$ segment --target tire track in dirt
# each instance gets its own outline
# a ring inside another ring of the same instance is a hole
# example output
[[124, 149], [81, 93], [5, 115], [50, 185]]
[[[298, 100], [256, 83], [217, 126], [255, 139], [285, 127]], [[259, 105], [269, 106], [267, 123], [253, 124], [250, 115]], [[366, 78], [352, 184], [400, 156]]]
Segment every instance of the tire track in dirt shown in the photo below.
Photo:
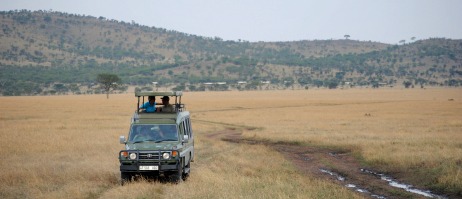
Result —
[[239, 144], [264, 145], [281, 153], [298, 168], [300, 173], [309, 177], [313, 177], [330, 181], [346, 187], [363, 195], [370, 198], [445, 198], [445, 197], [422, 191], [423, 194], [418, 194], [407, 191], [401, 188], [390, 186], [390, 182], [385, 180], [378, 175], [374, 175], [373, 169], [363, 167], [360, 163], [354, 156], [352, 151], [299, 145], [295, 143], [273, 142], [265, 140], [258, 140], [250, 138], [246, 138], [242, 137], [242, 129], [253, 130], [258, 128], [221, 123], [225, 126], [224, 130], [215, 132], [207, 135], [207, 138], [221, 140]]
[[[260, 127], [256, 127], [218, 122], [207, 121], [198, 119], [194, 119], [194, 121], [212, 124], [216, 124], [224, 126], [224, 130], [219, 131], [206, 135], [209, 139], [219, 139], [230, 142], [241, 144], [258, 144], [267, 146], [283, 154], [289, 160], [294, 163], [302, 174], [312, 177], [326, 179], [349, 188], [371, 198], [448, 198], [446, 197], [418, 189], [413, 186], [400, 183], [396, 180], [379, 173], [375, 172], [373, 168], [364, 168], [354, 156], [352, 151], [317, 147], [313, 146], [305, 146], [295, 143], [274, 142], [241, 137], [243, 129], [251, 131], [264, 129]], [[268, 109], [265, 107], [252, 108], [236, 107], [224, 109], [197, 111], [201, 112], [230, 111], [254, 109]], [[314, 106], [312, 105], [275, 106], [270, 108], [278, 108], [297, 107]], [[327, 103], [328, 104], [313, 104], [316, 106], [325, 106], [340, 105]], [[390, 103], [387, 101], [371, 102], [370, 104], [381, 103]]]
[[[237, 130], [231, 130], [226, 134], [222, 135], [220, 139], [225, 141], [242, 144], [258, 144], [268, 146], [268, 147], [281, 153], [299, 169], [299, 172], [307, 176], [324, 179], [346, 186], [349, 184], [354, 185], [360, 189], [361, 189], [364, 195], [377, 198], [395, 198], [385, 183], [380, 181], [369, 175], [363, 175], [358, 172], [360, 167], [358, 162], [347, 152], [338, 152], [326, 149], [305, 146], [301, 146], [293, 144], [280, 142], [274, 143], [267, 141], [256, 140], [243, 138]], [[227, 133], [223, 131], [219, 133]]]

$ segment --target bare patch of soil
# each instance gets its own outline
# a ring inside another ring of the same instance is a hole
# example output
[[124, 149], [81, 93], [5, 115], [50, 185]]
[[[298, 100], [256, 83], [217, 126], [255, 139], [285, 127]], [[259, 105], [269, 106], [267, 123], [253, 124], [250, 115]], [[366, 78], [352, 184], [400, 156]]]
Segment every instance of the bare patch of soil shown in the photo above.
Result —
[[326, 179], [360, 193], [367, 197], [374, 198], [446, 198], [432, 194], [425, 196], [425, 195], [413, 193], [402, 188], [390, 186], [390, 181], [385, 180], [379, 176], [374, 174], [373, 169], [366, 169], [361, 166], [358, 160], [354, 157], [350, 151], [341, 151], [325, 148], [298, 145], [293, 143], [272, 142], [252, 139], [242, 137], [240, 130], [232, 128], [221, 131], [208, 135], [209, 138], [218, 139], [230, 142], [242, 144], [260, 144], [265, 145], [281, 153], [297, 166], [300, 172], [308, 176], [317, 178]]

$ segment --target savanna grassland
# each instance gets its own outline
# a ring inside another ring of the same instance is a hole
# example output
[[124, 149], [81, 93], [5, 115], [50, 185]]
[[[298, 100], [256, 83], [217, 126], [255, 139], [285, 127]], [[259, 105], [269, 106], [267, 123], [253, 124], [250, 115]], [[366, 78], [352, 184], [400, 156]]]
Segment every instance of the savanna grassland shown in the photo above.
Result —
[[164, 183], [139, 180], [120, 187], [117, 154], [123, 147], [118, 141], [118, 136], [127, 134], [130, 118], [136, 106], [134, 94], [110, 95], [109, 100], [103, 95], [85, 95], [14, 97], [0, 97], [0, 149], [3, 155], [0, 165], [0, 198], [173, 198], [179, 195], [183, 198], [361, 198], [365, 196], [329, 180], [312, 176], [308, 173], [301, 173], [290, 159], [266, 145], [251, 145], [224, 141], [215, 135], [226, 134], [230, 128], [239, 130], [242, 138], [270, 143], [281, 143], [322, 148], [332, 148], [349, 152], [365, 167], [397, 176], [404, 181], [454, 197], [462, 197], [462, 93], [460, 89], [349, 89], [345, 90], [325, 90], [198, 92], [184, 93], [183, 101], [192, 115], [193, 128], [195, 135], [196, 157], [192, 165], [192, 173], [188, 180], [179, 184]]

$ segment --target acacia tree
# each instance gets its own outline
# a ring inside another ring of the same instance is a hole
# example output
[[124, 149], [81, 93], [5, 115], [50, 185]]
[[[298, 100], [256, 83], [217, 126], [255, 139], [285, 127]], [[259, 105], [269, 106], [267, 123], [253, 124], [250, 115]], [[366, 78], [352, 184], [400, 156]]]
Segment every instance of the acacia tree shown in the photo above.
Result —
[[121, 82], [121, 80], [117, 75], [113, 74], [101, 73], [103, 74], [98, 74], [97, 78], [96, 80], [105, 91], [107, 96], [107, 100], [109, 97], [109, 92], [117, 88]]

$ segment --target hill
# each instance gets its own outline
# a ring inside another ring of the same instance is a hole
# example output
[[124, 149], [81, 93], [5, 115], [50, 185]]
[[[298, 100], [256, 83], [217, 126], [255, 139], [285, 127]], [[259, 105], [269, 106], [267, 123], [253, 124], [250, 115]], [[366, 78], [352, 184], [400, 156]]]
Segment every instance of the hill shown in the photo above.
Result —
[[[71, 91], [75, 93], [90, 92], [99, 92], [94, 85], [96, 75], [100, 73], [113, 73], [119, 75], [126, 85], [139, 86], [152, 86], [150, 82], [158, 82], [158, 86], [173, 87], [184, 90], [227, 89], [270, 89], [322, 87], [335, 88], [339, 86], [370, 86], [374, 87], [403, 85], [410, 86], [458, 86], [462, 85], [462, 40], [455, 40], [440, 38], [414, 41], [400, 45], [392, 45], [368, 41], [340, 40], [327, 40], [276, 42], [225, 41], [219, 37], [209, 38], [159, 28], [140, 25], [133, 21], [129, 23], [98, 17], [78, 15], [59, 12], [22, 10], [0, 12], [0, 86], [2, 95], [17, 95], [48, 94]], [[205, 83], [227, 82], [206, 87]], [[236, 84], [239, 80], [247, 84]]]

